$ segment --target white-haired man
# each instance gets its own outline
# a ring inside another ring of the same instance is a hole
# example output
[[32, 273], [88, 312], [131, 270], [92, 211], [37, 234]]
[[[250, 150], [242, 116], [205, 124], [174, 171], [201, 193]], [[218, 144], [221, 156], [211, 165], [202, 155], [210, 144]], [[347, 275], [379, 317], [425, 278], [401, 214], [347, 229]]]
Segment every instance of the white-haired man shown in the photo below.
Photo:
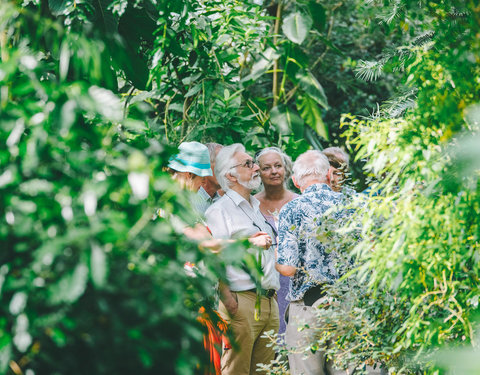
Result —
[[[308, 330], [298, 331], [299, 327], [314, 322], [315, 318], [314, 309], [321, 302], [324, 292], [322, 285], [333, 283], [339, 276], [335, 267], [336, 254], [328, 248], [329, 244], [319, 241], [316, 234], [323, 216], [327, 210], [343, 201], [343, 194], [334, 191], [327, 184], [327, 175], [330, 166], [326, 156], [319, 151], [308, 151], [298, 157], [294, 164], [292, 180], [301, 191], [302, 195], [286, 204], [281, 210], [279, 218], [279, 240], [278, 255], [276, 267], [280, 274], [291, 277], [287, 298], [290, 302], [288, 309], [288, 319], [285, 339], [288, 348], [305, 346], [308, 341]], [[323, 353], [318, 351], [305, 358], [303, 353], [289, 354], [290, 373], [294, 375], [301, 374], [307, 375], [311, 374], [320, 375], [329, 374]]]
[[233, 144], [220, 150], [216, 159], [215, 172], [217, 179], [225, 194], [206, 211], [207, 224], [214, 238], [231, 239], [254, 237], [256, 245], [265, 248], [253, 251], [261, 251], [263, 276], [261, 280], [260, 307], [260, 315], [258, 320], [255, 319], [255, 307], [257, 296], [254, 280], [243, 270], [229, 266], [226, 271], [230, 288], [222, 287], [221, 298], [218, 311], [228, 324], [238, 345], [233, 347], [224, 344], [221, 361], [222, 375], [239, 375], [256, 374], [257, 364], [268, 363], [275, 358], [272, 346], [267, 347], [268, 340], [261, 337], [268, 330], [278, 331], [279, 323], [278, 305], [274, 297], [280, 286], [278, 273], [275, 269], [275, 255], [272, 243], [273, 233], [259, 210], [259, 201], [251, 195], [252, 190], [257, 189], [260, 185], [259, 167], [247, 153], [241, 144]]

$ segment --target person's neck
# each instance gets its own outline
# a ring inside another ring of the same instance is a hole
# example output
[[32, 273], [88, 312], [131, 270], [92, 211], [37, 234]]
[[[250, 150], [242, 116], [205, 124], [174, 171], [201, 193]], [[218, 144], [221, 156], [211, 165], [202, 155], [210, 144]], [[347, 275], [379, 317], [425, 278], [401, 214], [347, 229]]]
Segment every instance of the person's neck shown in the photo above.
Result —
[[239, 184], [234, 185], [236, 186], [231, 187], [231, 189], [241, 195], [247, 202], [251, 204], [250, 198], [251, 196], [251, 190]]
[[208, 195], [212, 198], [214, 197], [218, 189], [216, 189], [213, 185], [207, 184], [201, 186], [203, 187], [203, 188]]
[[270, 186], [264, 186], [264, 189], [265, 199], [271, 201], [278, 201], [284, 199], [287, 193], [287, 191], [283, 185], [283, 184], [274, 186], [268, 185]]
[[314, 179], [307, 181], [304, 185], [300, 187], [300, 189], [302, 193], [309, 187], [315, 184], [326, 184], [326, 182], [325, 180], [317, 179]]

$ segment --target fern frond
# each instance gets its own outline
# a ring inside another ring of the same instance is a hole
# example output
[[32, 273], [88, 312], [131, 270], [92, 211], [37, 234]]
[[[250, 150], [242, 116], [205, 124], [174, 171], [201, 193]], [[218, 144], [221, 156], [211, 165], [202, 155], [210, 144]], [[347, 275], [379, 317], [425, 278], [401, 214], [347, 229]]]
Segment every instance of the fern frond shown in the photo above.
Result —
[[393, 118], [397, 118], [402, 116], [407, 110], [415, 107], [416, 103], [416, 94], [418, 89], [414, 88], [399, 93], [390, 99], [384, 102], [381, 107], [380, 110], [382, 117]]
[[404, 11], [405, 6], [403, 5], [401, 1], [397, 0], [389, 7], [387, 7], [385, 11], [377, 16], [377, 19], [379, 19], [381, 24], [382, 23], [386, 23], [388, 25], [392, 23], [394, 19], [399, 17]]
[[435, 33], [432, 31], [418, 37], [413, 40], [412, 45], [415, 46], [422, 46], [432, 41], [434, 36], [435, 36]]
[[387, 60], [384, 58], [378, 61], [370, 61], [360, 60], [355, 70], [356, 77], [360, 79], [368, 82], [377, 80], [382, 74], [384, 66]]

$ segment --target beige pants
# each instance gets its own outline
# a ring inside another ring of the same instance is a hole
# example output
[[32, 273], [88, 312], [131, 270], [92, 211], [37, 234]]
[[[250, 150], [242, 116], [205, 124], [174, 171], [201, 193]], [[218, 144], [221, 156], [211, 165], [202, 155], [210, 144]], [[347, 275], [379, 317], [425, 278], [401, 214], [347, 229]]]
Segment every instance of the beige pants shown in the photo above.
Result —
[[288, 349], [297, 352], [290, 352], [288, 356], [291, 375], [327, 375], [324, 352], [318, 351], [314, 354], [310, 353], [306, 356], [302, 350], [313, 341], [313, 330], [308, 329], [298, 330], [308, 324], [311, 328], [315, 326], [315, 320], [314, 307], [310, 306], [305, 306], [303, 301], [294, 301], [289, 304], [288, 311], [288, 321], [285, 334], [285, 341]]
[[234, 348], [223, 349], [221, 361], [222, 375], [258, 375], [257, 368], [257, 364], [263, 363], [267, 364], [274, 359], [275, 353], [272, 347], [265, 346], [271, 341], [261, 337], [264, 332], [272, 330], [278, 333], [279, 323], [279, 314], [278, 305], [275, 299], [263, 297], [261, 299], [261, 313], [259, 321], [255, 321], [254, 317], [256, 294], [252, 292], [232, 292], [237, 297], [238, 303], [238, 311], [231, 317], [221, 300], [219, 306], [219, 312], [223, 319], [227, 321], [228, 325], [228, 329], [233, 331], [236, 344], [232, 345]]
[[[314, 329], [305, 328], [299, 331], [299, 327], [303, 328], [306, 324], [310, 327], [315, 327], [316, 323], [316, 316], [314, 311], [318, 305], [325, 302], [324, 297], [316, 301], [313, 306], [305, 306], [303, 300], [290, 302], [288, 309], [288, 320], [285, 337], [286, 344], [288, 349], [294, 348], [297, 349], [297, 353], [289, 353], [288, 356], [291, 375], [348, 375], [354, 372], [350, 369], [344, 370], [334, 369], [331, 361], [325, 361], [324, 351], [318, 351], [314, 354], [310, 352], [306, 355], [301, 349], [312, 343], [314, 339]], [[380, 367], [374, 368], [367, 365], [366, 369], [369, 375], [381, 375], [383, 373]]]

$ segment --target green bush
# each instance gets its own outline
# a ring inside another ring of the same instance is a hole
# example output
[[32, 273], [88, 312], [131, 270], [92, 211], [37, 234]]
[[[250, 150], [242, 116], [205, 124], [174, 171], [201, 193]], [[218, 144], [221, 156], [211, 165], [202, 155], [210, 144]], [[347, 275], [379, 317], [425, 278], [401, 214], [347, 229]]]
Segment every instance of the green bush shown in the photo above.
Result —
[[[162, 170], [171, 151], [151, 134], [147, 104], [132, 104], [127, 113], [120, 97], [105, 75], [110, 70], [109, 59], [105, 60], [106, 43], [87, 25], [68, 30], [58, 22], [42, 15], [36, 7], [21, 8], [3, 1], [0, 6], [1, 45], [0, 86], [0, 140], [5, 146], [0, 151], [0, 205], [2, 213], [0, 231], [0, 373], [79, 374], [143, 373], [186, 374], [197, 373], [208, 359], [203, 348], [203, 328], [198, 320], [198, 310], [202, 305], [210, 314], [216, 279], [224, 273], [221, 257], [199, 251], [196, 243], [186, 240], [182, 233], [182, 226], [195, 222], [189, 208], [189, 196], [178, 188]], [[186, 261], [203, 264], [203, 271], [194, 277], [188, 277], [183, 268]], [[224, 256], [235, 257], [226, 250]]]

